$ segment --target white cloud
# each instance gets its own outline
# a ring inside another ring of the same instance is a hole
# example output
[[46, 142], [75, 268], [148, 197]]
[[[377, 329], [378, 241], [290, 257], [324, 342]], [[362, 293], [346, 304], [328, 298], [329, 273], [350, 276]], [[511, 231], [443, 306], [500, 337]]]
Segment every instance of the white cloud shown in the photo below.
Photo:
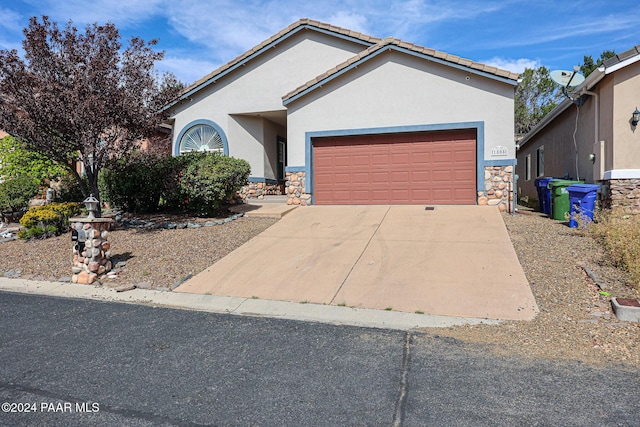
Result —
[[513, 72], [518, 73], [522, 73], [525, 68], [536, 68], [541, 65], [539, 61], [525, 58], [514, 59], [497, 57], [494, 57], [489, 59], [480, 61], [479, 62]]
[[221, 64], [215, 63], [210, 61], [193, 59], [182, 56], [179, 57], [166, 55], [163, 61], [156, 63], [156, 69], [161, 72], [168, 71], [176, 75], [179, 80], [188, 85], [208, 74], [219, 67]]
[[167, 0], [134, 0], [124, 1], [102, 0], [91, 0], [90, 4], [85, 0], [45, 0], [40, 7], [42, 14], [48, 15], [54, 20], [65, 23], [70, 19], [77, 25], [91, 24], [95, 22], [103, 23], [107, 21], [117, 23], [118, 26], [122, 27], [146, 21], [152, 16], [161, 12], [163, 3]]
[[3, 28], [8, 31], [20, 33], [22, 29], [22, 25], [20, 24], [22, 21], [22, 16], [16, 12], [12, 10], [4, 8], [0, 8], [0, 15], [3, 19], [0, 19], [0, 28]]
[[14, 49], [20, 51], [22, 50], [22, 28], [23, 17], [18, 13], [12, 10], [4, 8], [0, 8], [0, 28], [0, 49], [12, 50]]
[[368, 33], [368, 21], [366, 17], [362, 15], [353, 12], [347, 11], [342, 10], [334, 13], [327, 18], [326, 22], [331, 24], [337, 26], [349, 29], [355, 31], [363, 33]]
[[210, 47], [216, 51], [218, 58], [228, 61], [249, 48], [257, 44], [288, 24], [281, 24], [282, 17], [277, 18], [275, 24], [272, 9], [251, 1], [242, 4], [231, 1], [220, 1], [213, 3], [205, 3], [195, 0], [184, 0], [167, 4], [166, 14], [170, 25], [180, 34], [191, 42]]

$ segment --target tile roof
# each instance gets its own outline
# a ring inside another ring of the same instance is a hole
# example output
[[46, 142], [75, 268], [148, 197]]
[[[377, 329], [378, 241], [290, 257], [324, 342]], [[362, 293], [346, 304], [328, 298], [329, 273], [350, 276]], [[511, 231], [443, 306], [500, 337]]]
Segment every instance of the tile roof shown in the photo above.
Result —
[[625, 51], [617, 54], [611, 58], [605, 60], [603, 65], [607, 68], [617, 64], [637, 55], [640, 54], [640, 44], [632, 48]]
[[274, 42], [292, 32], [300, 27], [316, 28], [350, 37], [371, 44], [379, 43], [381, 39], [347, 29], [306, 18], [303, 18], [298, 21], [290, 25], [239, 56], [198, 80], [187, 87], [182, 94], [189, 93], [194, 89], [205, 84], [210, 81], [214, 81], [217, 76], [230, 69]]
[[387, 47], [392, 48], [395, 46], [428, 56], [447, 62], [469, 68], [509, 80], [517, 81], [519, 74], [477, 62], [451, 54], [400, 40], [393, 37], [387, 37], [333, 68], [320, 75], [301, 86], [295, 89], [282, 97], [283, 101], [286, 101], [310, 88], [331, 76], [347, 68], [353, 64], [362, 60]]

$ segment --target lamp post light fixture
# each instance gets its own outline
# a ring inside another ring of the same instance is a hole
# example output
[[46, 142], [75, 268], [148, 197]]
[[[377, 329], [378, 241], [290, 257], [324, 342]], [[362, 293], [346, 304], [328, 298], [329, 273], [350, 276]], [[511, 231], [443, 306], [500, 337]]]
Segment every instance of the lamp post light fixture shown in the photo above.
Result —
[[87, 218], [90, 219], [94, 219], [96, 218], [94, 212], [98, 212], [98, 208], [99, 202], [91, 193], [90, 196], [83, 201], [87, 210], [88, 210], [88, 214]]
[[637, 107], [636, 107], [635, 111], [632, 114], [632, 120], [631, 122], [633, 126], [636, 126], [640, 121], [640, 112]]

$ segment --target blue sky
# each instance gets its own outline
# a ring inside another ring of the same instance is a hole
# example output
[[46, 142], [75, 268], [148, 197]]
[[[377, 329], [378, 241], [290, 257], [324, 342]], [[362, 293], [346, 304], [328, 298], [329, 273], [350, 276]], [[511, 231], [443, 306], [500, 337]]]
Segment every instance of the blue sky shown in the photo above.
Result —
[[598, 57], [603, 50], [610, 49], [620, 52], [640, 44], [640, 8], [635, 1], [614, 1], [478, 0], [315, 0], [89, 0], [0, 0], [0, 49], [21, 49], [22, 31], [31, 16], [48, 15], [51, 19], [63, 24], [70, 20], [80, 29], [91, 23], [114, 22], [125, 40], [132, 36], [139, 36], [146, 40], [160, 38], [158, 49], [166, 50], [165, 60], [157, 66], [159, 70], [170, 70], [182, 81], [189, 84], [301, 18], [311, 18], [379, 37], [393, 36], [414, 43], [517, 72], [529, 67], [544, 65], [552, 69], [568, 69], [582, 62], [583, 55]]

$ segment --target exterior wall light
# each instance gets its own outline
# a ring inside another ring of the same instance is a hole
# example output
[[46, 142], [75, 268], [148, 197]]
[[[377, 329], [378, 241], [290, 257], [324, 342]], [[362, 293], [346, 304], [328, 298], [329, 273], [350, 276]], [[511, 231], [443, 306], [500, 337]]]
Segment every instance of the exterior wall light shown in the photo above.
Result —
[[637, 107], [636, 108], [632, 115], [632, 120], [631, 122], [633, 126], [636, 126], [640, 121], [640, 112]]

